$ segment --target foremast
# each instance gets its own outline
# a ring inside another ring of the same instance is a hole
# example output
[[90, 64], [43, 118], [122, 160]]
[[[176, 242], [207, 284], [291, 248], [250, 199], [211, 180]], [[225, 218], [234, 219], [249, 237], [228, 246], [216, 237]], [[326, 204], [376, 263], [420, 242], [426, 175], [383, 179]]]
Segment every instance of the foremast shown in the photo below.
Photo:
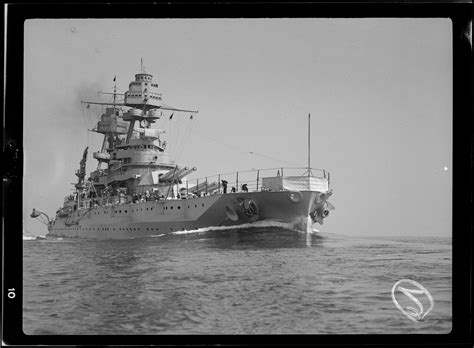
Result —
[[[140, 73], [135, 74], [135, 80], [129, 83], [128, 90], [124, 93], [117, 93], [116, 76], [114, 80], [114, 88], [113, 93], [99, 92], [105, 94], [112, 94], [113, 98], [112, 103], [83, 101], [84, 105], [97, 104], [106, 106], [105, 112], [93, 131], [104, 135], [101, 150], [93, 153], [93, 157], [99, 162], [97, 169], [91, 173], [90, 180], [99, 197], [122, 194], [132, 195], [139, 189], [144, 189], [146, 185], [142, 185], [144, 176], [158, 172], [160, 176], [176, 170], [177, 166], [169, 158], [166, 148], [166, 142], [159, 137], [165, 131], [151, 127], [163, 116], [163, 111], [172, 111], [171, 118], [174, 112], [197, 113], [199, 111], [174, 108], [162, 105], [162, 96], [158, 89], [158, 84], [153, 81], [153, 75], [146, 73], [142, 61]], [[123, 100], [118, 100], [117, 96], [123, 96]], [[173, 177], [168, 182], [173, 182], [175, 178]], [[192, 168], [187, 174], [197, 168]], [[107, 167], [102, 169], [103, 163]]]

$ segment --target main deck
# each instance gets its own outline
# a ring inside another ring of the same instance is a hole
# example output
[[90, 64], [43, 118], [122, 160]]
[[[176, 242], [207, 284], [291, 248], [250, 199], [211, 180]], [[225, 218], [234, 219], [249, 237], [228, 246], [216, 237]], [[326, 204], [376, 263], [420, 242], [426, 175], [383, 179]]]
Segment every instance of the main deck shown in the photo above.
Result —
[[[79, 209], [63, 217], [57, 217], [49, 227], [50, 235], [91, 238], [133, 238], [141, 236], [153, 235], [185, 230], [193, 230], [205, 227], [231, 226], [266, 220], [286, 223], [298, 230], [306, 230], [308, 218], [311, 214], [315, 215], [327, 205], [326, 200], [329, 196], [328, 179], [304, 176], [295, 177], [278, 175], [273, 177], [258, 177], [254, 183], [246, 181], [248, 189], [224, 193], [225, 189], [221, 187], [211, 193], [206, 191], [204, 186], [201, 192], [195, 192], [184, 195], [159, 199], [150, 198], [123, 202], [119, 200], [115, 203], [107, 203]], [[196, 187], [200, 185], [198, 178]], [[225, 177], [225, 173], [218, 178]]]

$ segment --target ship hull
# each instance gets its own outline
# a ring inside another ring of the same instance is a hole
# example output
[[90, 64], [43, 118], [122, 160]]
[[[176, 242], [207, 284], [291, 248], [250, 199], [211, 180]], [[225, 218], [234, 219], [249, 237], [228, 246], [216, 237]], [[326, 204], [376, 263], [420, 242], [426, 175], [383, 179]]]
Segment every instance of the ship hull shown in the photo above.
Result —
[[121, 204], [95, 207], [75, 212], [66, 217], [57, 217], [50, 226], [48, 236], [101, 239], [127, 239], [195, 230], [208, 227], [237, 226], [247, 224], [254, 224], [258, 226], [260, 221], [272, 221], [286, 223], [292, 229], [303, 231], [307, 230], [310, 213], [320, 208], [325, 202], [318, 197], [325, 192], [311, 191], [262, 191], [260, 192], [245, 192], [221, 194], [180, 200], [163, 200], [130, 204]]

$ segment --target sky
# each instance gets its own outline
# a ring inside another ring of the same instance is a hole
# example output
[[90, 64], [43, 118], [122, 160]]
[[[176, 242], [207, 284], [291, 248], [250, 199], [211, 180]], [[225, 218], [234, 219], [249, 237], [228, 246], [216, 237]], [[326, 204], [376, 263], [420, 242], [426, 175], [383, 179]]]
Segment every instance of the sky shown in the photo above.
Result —
[[28, 234], [45, 235], [46, 227], [28, 216], [35, 207], [53, 216], [77, 180], [75, 173], [85, 147], [90, 146], [87, 173], [97, 168], [90, 155], [101, 146], [101, 136], [86, 130], [93, 128], [101, 113], [100, 107], [86, 108], [80, 100], [109, 101], [106, 96], [97, 94], [98, 90], [112, 92], [115, 75], [118, 89], [123, 93], [140, 69], [141, 57], [147, 72], [153, 74], [166, 105], [200, 111], [190, 120], [188, 114], [177, 113], [171, 122], [166, 116], [158, 127], [165, 129], [171, 156], [180, 164], [198, 167], [197, 177], [256, 168], [303, 167], [307, 166], [307, 119], [311, 113], [311, 166], [331, 172], [332, 203], [336, 208], [318, 229], [324, 232], [358, 236], [396, 236], [451, 237], [452, 230], [452, 22], [448, 19], [203, 19], [29, 20], [25, 21], [24, 60], [24, 228]]

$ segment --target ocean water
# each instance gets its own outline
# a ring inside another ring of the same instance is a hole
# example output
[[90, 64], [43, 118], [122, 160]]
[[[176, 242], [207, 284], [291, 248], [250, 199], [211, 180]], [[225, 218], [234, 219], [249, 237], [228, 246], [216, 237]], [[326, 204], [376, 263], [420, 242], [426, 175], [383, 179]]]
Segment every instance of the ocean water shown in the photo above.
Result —
[[[262, 227], [181, 233], [129, 240], [98, 241], [75, 239], [24, 239], [24, 286], [23, 329], [26, 334], [69, 335], [228, 334], [444, 334], [451, 332], [452, 306], [452, 256], [451, 239], [435, 238], [363, 238], [327, 233], [301, 233], [277, 227]], [[434, 309], [420, 322], [411, 321], [397, 309], [391, 298], [391, 289], [400, 279], [411, 279], [423, 285], [434, 298]]]

